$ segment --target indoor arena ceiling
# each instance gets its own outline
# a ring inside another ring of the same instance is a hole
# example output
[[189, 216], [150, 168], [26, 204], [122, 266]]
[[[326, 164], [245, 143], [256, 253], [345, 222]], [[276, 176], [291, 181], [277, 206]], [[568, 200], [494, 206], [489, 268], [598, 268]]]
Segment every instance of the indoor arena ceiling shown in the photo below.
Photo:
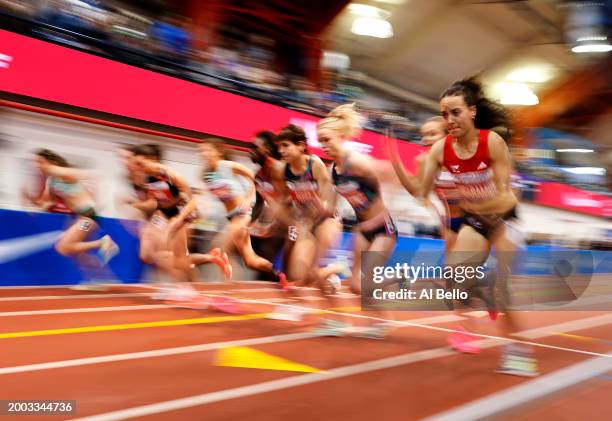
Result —
[[[495, 82], [504, 79], [507, 73], [524, 66], [546, 66], [551, 79], [560, 77], [584, 63], [584, 58], [571, 53], [564, 42], [563, 29], [563, 15], [557, 6], [558, 2], [548, 1], [515, 1], [397, 0], [392, 2], [365, 0], [359, 2], [387, 10], [394, 32], [394, 37], [383, 39], [354, 35], [350, 29], [354, 14], [347, 8], [336, 19], [325, 34], [330, 49], [346, 53], [351, 57], [351, 67], [372, 76], [430, 98], [436, 98], [443, 88], [457, 78], [481, 72], [487, 82]], [[547, 87], [544, 82], [539, 89]]]
[[[534, 71], [539, 82], [528, 84], [538, 96], [545, 95], [579, 74], [597, 65], [607, 55], [595, 54], [573, 54], [566, 42], [566, 10], [559, 1], [545, 0], [512, 1], [408, 0], [356, 0], [352, 3], [368, 5], [381, 9], [392, 26], [394, 34], [391, 38], [378, 38], [356, 35], [351, 32], [352, 21], [359, 15], [349, 7], [345, 8], [323, 34], [327, 49], [347, 54], [351, 61], [351, 69], [405, 90], [435, 100], [444, 88], [455, 80], [469, 75], [480, 74], [490, 95], [499, 98], [499, 84], [516, 78], [517, 72]], [[583, 106], [570, 105], [571, 112], [557, 115], [564, 122], [586, 124], [596, 121], [598, 115], [609, 110], [609, 106], [601, 106], [601, 102], [609, 104], [610, 82], [607, 87], [596, 87], [597, 91], [587, 95]]]

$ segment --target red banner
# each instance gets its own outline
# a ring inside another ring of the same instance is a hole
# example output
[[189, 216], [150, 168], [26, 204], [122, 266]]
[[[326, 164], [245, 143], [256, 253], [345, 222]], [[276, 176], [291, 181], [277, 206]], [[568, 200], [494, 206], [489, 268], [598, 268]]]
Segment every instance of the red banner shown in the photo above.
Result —
[[538, 187], [538, 191], [534, 203], [559, 208], [566, 209], [572, 211], [610, 218], [612, 218], [612, 197], [610, 197], [586, 191], [570, 186], [563, 184], [551, 182], [543, 182]]
[[[0, 30], [0, 90], [22, 95], [191, 130], [248, 142], [254, 133], [262, 129], [277, 130], [291, 122], [304, 127], [309, 137], [309, 143], [314, 153], [323, 155], [316, 139], [316, 129], [317, 117], [183, 80], [6, 31]], [[382, 159], [387, 158], [380, 142], [382, 135], [369, 131], [364, 131], [359, 139], [350, 143], [352, 148]], [[420, 146], [401, 141], [398, 146], [403, 159], [409, 167], [414, 157], [422, 150]]]

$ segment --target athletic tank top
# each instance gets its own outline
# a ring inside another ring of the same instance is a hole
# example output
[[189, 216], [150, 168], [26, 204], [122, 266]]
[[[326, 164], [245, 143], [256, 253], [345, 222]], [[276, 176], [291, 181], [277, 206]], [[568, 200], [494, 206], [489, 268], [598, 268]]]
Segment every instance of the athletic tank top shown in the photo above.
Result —
[[451, 173], [447, 169], [442, 169], [438, 174], [434, 182], [434, 191], [437, 196], [442, 200], [446, 201], [452, 204], [456, 202], [462, 198], [456, 186], [455, 179]]
[[351, 174], [348, 155], [343, 163], [344, 171], [340, 175], [336, 170], [336, 164], [332, 164], [332, 181], [335, 186], [337, 191], [346, 199], [353, 208], [357, 214], [358, 218], [361, 213], [365, 212], [380, 195], [380, 186], [363, 177], [361, 177]]
[[59, 178], [53, 177], [49, 177], [49, 189], [51, 193], [59, 197], [63, 200], [66, 200], [78, 195], [82, 194], [85, 190], [81, 183], [78, 182], [70, 183], [64, 181]]
[[56, 199], [56, 205], [59, 202], [72, 212], [78, 212], [83, 209], [94, 208], [94, 203], [89, 199], [85, 202], [80, 204], [80, 208], [74, 208], [68, 205], [70, 203], [74, 203], [73, 198], [87, 191], [81, 182], [69, 183], [55, 177], [49, 177], [48, 184], [51, 197]]
[[257, 173], [255, 176], [255, 185], [257, 193], [265, 200], [276, 197], [278, 193], [275, 190], [270, 172], [270, 169], [274, 162], [273, 158], [268, 157], [265, 162], [263, 166]]
[[285, 165], [284, 176], [286, 185], [291, 199], [295, 206], [301, 209], [313, 207], [318, 208], [322, 208], [321, 200], [318, 194], [319, 188], [317, 181], [314, 177], [312, 169], [313, 163], [313, 157], [310, 156], [305, 170], [302, 174], [296, 175], [292, 172], [288, 164]]
[[176, 204], [180, 196], [180, 192], [177, 186], [173, 184], [167, 175], [165, 174], [157, 177], [153, 176], [149, 176], [146, 181], [145, 186], [146, 189], [153, 198], [157, 201], [158, 207], [167, 208]]
[[130, 180], [128, 180], [138, 200], [143, 201], [147, 200], [148, 196], [148, 191], [146, 187], [146, 183], [154, 182], [155, 179], [152, 177], [147, 177], [146, 181], [143, 183], [136, 183]]
[[233, 172], [233, 162], [222, 160], [217, 163], [217, 168], [213, 171], [205, 171], [203, 174], [203, 179], [209, 191], [224, 204], [242, 196], [243, 190], [241, 185], [237, 177]]
[[457, 188], [462, 200], [470, 202], [478, 202], [495, 198], [496, 194], [496, 190], [488, 147], [489, 130], [479, 130], [477, 150], [472, 157], [468, 159], [462, 159], [457, 156], [453, 147], [453, 139], [450, 135], [445, 138], [443, 162], [444, 167], [447, 168], [454, 178]]
[[47, 185], [49, 188], [49, 195], [52, 202], [46, 209], [48, 212], [69, 214], [73, 212], [72, 211], [65, 202], [63, 198], [55, 191], [51, 187], [51, 182], [42, 173], [39, 179], [40, 185], [40, 189], [38, 193], [40, 195]]

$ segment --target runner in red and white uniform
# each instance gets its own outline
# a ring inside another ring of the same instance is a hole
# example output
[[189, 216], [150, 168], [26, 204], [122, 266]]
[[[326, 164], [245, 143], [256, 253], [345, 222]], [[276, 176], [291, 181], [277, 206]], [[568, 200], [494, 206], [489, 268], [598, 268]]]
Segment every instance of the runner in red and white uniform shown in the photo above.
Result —
[[[446, 265], [453, 267], [482, 266], [494, 246], [502, 282], [506, 282], [514, 253], [518, 246], [511, 222], [517, 218], [516, 211], [517, 199], [510, 185], [511, 164], [509, 150], [504, 140], [498, 134], [487, 129], [500, 126], [509, 127], [508, 118], [503, 108], [484, 97], [480, 83], [473, 78], [454, 82], [441, 96], [440, 106], [449, 134], [446, 138], [435, 143], [427, 157], [421, 194], [424, 198], [431, 191], [436, 174], [443, 168], [447, 168], [453, 176], [461, 197], [459, 205], [465, 214], [465, 219], [457, 237], [453, 252], [446, 257]], [[516, 343], [512, 343], [505, 348], [498, 371], [503, 373], [530, 376], [537, 375], [537, 365], [530, 348]], [[449, 338], [451, 345], [464, 352], [477, 352], [478, 348], [468, 342], [472, 339], [468, 333], [456, 333]], [[460, 284], [450, 280], [448, 287], [467, 291], [471, 296], [487, 300], [473, 278]], [[514, 317], [506, 310], [506, 315], [502, 320], [501, 327], [506, 337], [517, 330]], [[453, 303], [460, 306], [465, 305], [464, 301]]]

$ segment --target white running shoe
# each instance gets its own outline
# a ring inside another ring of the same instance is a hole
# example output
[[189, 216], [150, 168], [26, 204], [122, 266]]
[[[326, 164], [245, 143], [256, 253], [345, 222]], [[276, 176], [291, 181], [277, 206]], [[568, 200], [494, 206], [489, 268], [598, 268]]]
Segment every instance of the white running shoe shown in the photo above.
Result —
[[328, 283], [331, 285], [332, 289], [332, 293], [335, 294], [341, 289], [341, 280], [339, 276], [335, 274], [331, 274], [327, 279]]
[[273, 312], [269, 314], [266, 318], [271, 320], [275, 320], [290, 321], [297, 322], [302, 321], [303, 315], [309, 313], [309, 310], [298, 306], [276, 306]]
[[102, 243], [98, 251], [98, 255], [103, 264], [104, 265], [108, 264], [109, 261], [118, 254], [120, 250], [117, 244], [113, 241], [109, 235], [106, 235], [101, 238]]

